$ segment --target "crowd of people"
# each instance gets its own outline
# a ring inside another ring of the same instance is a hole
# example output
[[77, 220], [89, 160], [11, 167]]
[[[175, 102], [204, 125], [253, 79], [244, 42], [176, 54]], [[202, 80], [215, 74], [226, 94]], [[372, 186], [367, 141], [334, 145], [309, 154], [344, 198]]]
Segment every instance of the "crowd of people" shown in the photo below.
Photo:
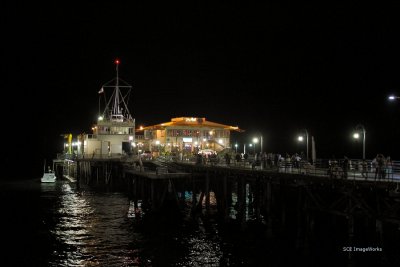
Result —
[[328, 173], [331, 177], [336, 178], [348, 178], [348, 172], [351, 170], [356, 170], [360, 172], [362, 177], [366, 179], [369, 177], [373, 177], [375, 180], [379, 180], [387, 178], [389, 179], [393, 179], [393, 162], [390, 156], [385, 157], [383, 154], [379, 153], [372, 160], [369, 165], [367, 159], [360, 160], [354, 163], [347, 157], [345, 155], [343, 159], [338, 161], [334, 157], [329, 160], [329, 164]]
[[390, 156], [386, 157], [382, 154], [377, 154], [377, 156], [373, 159], [371, 163], [373, 170], [375, 170], [375, 179], [393, 178], [393, 163]]
[[[306, 157], [302, 154], [295, 153], [291, 155], [287, 152], [284, 157], [278, 153], [256, 153], [250, 156], [246, 153], [234, 153], [224, 152], [223, 155], [211, 154], [197, 154], [197, 164], [210, 164], [222, 163], [221, 160], [228, 166], [232, 164], [236, 165], [247, 164], [253, 169], [259, 168], [264, 169], [281, 168], [288, 169], [297, 168], [295, 169], [303, 168], [305, 169], [314, 163], [308, 161]], [[369, 177], [373, 177], [377, 180], [384, 179], [393, 179], [393, 162], [390, 156], [385, 157], [383, 154], [379, 153], [371, 161], [363, 160], [351, 161], [346, 155], [341, 159], [337, 160], [334, 156], [328, 160], [328, 175], [333, 178], [342, 178], [347, 179], [349, 171], [357, 171], [366, 179]]]

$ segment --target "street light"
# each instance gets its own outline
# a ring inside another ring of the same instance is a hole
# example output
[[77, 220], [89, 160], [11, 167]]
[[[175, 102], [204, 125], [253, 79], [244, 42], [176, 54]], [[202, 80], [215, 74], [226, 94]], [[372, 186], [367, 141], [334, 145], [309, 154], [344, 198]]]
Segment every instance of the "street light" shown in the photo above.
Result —
[[[307, 129], [303, 129], [304, 132], [306, 137], [306, 151], [307, 163], [309, 160], [309, 153], [308, 155], [309, 147], [309, 137]], [[299, 135], [298, 137], [298, 141], [301, 142], [305, 141], [304, 140], [304, 136], [303, 135]]]
[[235, 153], [237, 153], [238, 144], [236, 142], [235, 147]]
[[363, 160], [365, 160], [365, 146], [366, 132], [364, 126], [360, 124], [359, 123], [356, 127], [355, 131], [353, 135], [353, 136], [355, 139], [359, 139], [360, 137], [360, 131], [362, 132], [363, 136]]
[[253, 142], [255, 143], [259, 143], [258, 142], [260, 139], [260, 151], [262, 155], [263, 151], [263, 136], [260, 134], [259, 138], [257, 137], [253, 138]]
[[[249, 145], [249, 147], [252, 147], [254, 145], [250, 143]], [[254, 148], [254, 154], [255, 154], [255, 148]], [[255, 146], [254, 147], [255, 147]]]
[[398, 99], [400, 99], [400, 97], [398, 96], [391, 95], [387, 97], [389, 98], [388, 99], [392, 101]]
[[158, 157], [160, 154], [160, 141], [158, 140], [155, 141], [156, 146], [156, 150], [157, 154], [154, 154]]
[[256, 142], [257, 144], [259, 140], [258, 139], [258, 138], [253, 138], [254, 148], [254, 155], [256, 152]]

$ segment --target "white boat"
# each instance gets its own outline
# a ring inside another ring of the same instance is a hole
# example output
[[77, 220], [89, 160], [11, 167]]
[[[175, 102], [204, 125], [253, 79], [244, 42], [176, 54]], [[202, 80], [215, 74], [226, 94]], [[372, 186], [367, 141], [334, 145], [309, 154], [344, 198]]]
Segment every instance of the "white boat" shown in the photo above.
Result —
[[46, 162], [45, 160], [44, 168], [44, 172], [42, 177], [41, 180], [42, 183], [52, 183], [56, 181], [56, 176], [54, 172], [49, 166], [47, 170], [46, 169]]

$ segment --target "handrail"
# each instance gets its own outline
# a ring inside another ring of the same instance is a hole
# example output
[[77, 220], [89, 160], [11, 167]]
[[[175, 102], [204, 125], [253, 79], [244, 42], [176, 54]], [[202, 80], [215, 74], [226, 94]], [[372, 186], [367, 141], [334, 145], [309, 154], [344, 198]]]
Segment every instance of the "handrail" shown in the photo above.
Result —
[[[175, 156], [167, 155], [169, 156], [161, 156], [151, 160], [157, 160], [165, 164], [169, 162], [182, 162], [194, 164], [199, 164], [205, 166], [220, 166], [233, 168], [257, 170], [258, 171], [299, 174], [313, 176], [327, 177], [334, 179], [350, 179], [384, 181], [400, 182], [400, 161], [392, 161], [392, 165], [385, 165], [380, 166], [374, 165], [373, 160], [365, 160], [365, 164], [361, 159], [350, 159], [346, 169], [344, 163], [344, 159], [332, 160], [334, 159], [317, 159], [313, 165], [306, 161], [293, 162], [295, 161], [285, 159], [278, 162], [261, 160], [254, 161], [254, 158], [236, 160], [232, 158], [229, 163], [221, 158], [203, 158], [199, 162], [199, 158], [193, 155], [180, 158]], [[108, 159], [133, 160], [137, 159], [137, 155], [107, 154], [95, 154], [91, 155], [83, 154], [76, 155], [72, 154], [58, 154], [57, 159], [73, 160], [80, 159]]]

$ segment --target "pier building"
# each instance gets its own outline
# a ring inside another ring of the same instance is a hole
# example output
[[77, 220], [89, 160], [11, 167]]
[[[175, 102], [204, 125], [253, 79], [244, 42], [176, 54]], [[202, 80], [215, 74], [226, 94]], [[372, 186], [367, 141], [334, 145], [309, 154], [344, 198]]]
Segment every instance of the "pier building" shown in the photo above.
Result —
[[231, 131], [242, 132], [244, 131], [237, 126], [232, 126], [210, 121], [203, 117], [179, 117], [175, 118], [172, 118], [171, 121], [149, 126], [138, 128], [138, 145], [143, 146], [143, 150], [146, 150], [158, 153], [166, 153], [181, 152], [184, 154], [194, 153], [202, 150], [219, 152], [227, 148], [231, 148], [230, 139]]
[[[92, 128], [93, 134], [85, 134], [82, 138], [83, 154], [91, 156], [120, 155], [131, 152], [132, 150], [131, 144], [135, 142], [135, 120], [129, 112], [128, 103], [129, 97], [131, 92], [132, 86], [120, 78], [118, 72], [119, 60], [116, 60], [116, 77], [102, 86], [99, 92], [99, 116], [96, 123]], [[104, 103], [104, 107], [101, 113], [101, 99]], [[111, 92], [108, 92], [108, 88], [112, 88]], [[111, 93], [110, 98], [106, 95]]]
[[119, 77], [118, 67], [120, 62], [116, 59], [116, 77], [103, 85], [98, 93], [99, 97], [99, 115], [95, 124], [93, 125], [91, 134], [79, 134], [73, 142], [70, 134], [64, 136], [69, 138], [64, 144], [64, 153], [80, 157], [93, 158], [118, 157], [125, 155], [140, 154], [148, 152], [155, 156], [163, 154], [173, 154], [188, 155], [196, 153], [202, 150], [211, 153], [217, 153], [227, 149], [231, 148], [230, 139], [232, 131], [239, 132], [245, 132], [238, 127], [210, 121], [203, 117], [182, 117], [172, 118], [171, 121], [148, 126], [135, 129], [135, 121], [130, 112], [128, 106], [129, 99], [131, 95], [132, 86]]

